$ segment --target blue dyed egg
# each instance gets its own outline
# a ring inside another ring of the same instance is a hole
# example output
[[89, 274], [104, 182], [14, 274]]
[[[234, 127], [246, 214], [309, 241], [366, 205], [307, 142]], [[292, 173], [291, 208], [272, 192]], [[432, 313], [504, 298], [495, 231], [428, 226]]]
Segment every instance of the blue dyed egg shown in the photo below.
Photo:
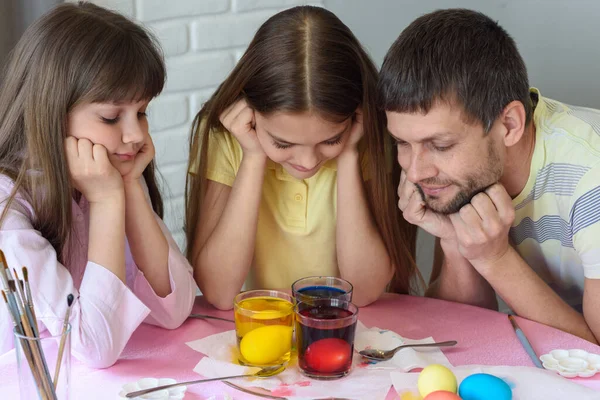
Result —
[[512, 400], [512, 391], [508, 384], [503, 380], [495, 376], [488, 374], [480, 373], [471, 375], [464, 379], [460, 385], [459, 390], [460, 397], [464, 400]]

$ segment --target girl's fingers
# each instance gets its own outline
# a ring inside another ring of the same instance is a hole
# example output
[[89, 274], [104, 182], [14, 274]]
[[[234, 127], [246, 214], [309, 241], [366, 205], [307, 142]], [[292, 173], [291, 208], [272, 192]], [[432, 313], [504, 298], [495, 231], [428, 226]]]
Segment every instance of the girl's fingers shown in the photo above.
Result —
[[78, 151], [78, 155], [80, 159], [84, 159], [93, 158], [92, 149], [92, 144], [89, 140], [85, 139], [78, 139], [77, 141]]
[[108, 154], [106, 149], [103, 145], [95, 144], [92, 149], [94, 161], [98, 162], [102, 164], [106, 163], [110, 163], [109, 159], [108, 158]]
[[228, 129], [230, 129], [233, 123], [233, 122], [244, 109], [249, 108], [245, 99], [240, 99], [221, 114], [221, 121], [224, 126]]

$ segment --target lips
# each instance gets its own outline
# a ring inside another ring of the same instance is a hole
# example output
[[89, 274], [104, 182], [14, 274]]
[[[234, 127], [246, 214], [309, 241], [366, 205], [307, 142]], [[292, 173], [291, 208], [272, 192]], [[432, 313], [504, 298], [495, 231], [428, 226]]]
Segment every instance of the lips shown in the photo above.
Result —
[[121, 154], [117, 153], [116, 156], [122, 161], [129, 161], [134, 159], [136, 154], [137, 153], [125, 153]]
[[297, 170], [301, 172], [307, 172], [311, 170], [306, 168], [305, 168], [301, 166], [296, 166], [298, 165], [291, 164], [292, 167]]
[[424, 193], [428, 196], [438, 196], [445, 190], [450, 187], [450, 185], [440, 186], [429, 186], [419, 185]]
[[297, 165], [293, 164], [290, 164], [291, 167], [300, 172], [301, 172], [305, 173], [313, 171], [318, 168], [320, 164], [318, 164], [314, 167], [310, 169]]

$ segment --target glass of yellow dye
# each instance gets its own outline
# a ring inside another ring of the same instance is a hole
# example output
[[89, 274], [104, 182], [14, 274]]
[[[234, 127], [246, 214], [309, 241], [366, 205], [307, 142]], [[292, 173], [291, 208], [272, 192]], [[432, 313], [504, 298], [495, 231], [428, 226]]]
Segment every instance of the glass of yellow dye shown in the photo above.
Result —
[[289, 362], [291, 355], [294, 308], [294, 301], [293, 297], [283, 292], [271, 290], [253, 290], [240, 293], [234, 298], [234, 309], [238, 356], [240, 364], [257, 367], [284, 365]]

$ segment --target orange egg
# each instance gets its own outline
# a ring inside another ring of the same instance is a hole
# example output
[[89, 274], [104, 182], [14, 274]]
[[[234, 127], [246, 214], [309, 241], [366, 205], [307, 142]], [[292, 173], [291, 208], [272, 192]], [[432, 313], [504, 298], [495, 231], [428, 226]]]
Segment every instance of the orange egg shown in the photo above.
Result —
[[439, 390], [441, 391], [436, 391], [431, 393], [424, 398], [424, 400], [461, 400], [461, 399], [457, 394], [447, 391]]

